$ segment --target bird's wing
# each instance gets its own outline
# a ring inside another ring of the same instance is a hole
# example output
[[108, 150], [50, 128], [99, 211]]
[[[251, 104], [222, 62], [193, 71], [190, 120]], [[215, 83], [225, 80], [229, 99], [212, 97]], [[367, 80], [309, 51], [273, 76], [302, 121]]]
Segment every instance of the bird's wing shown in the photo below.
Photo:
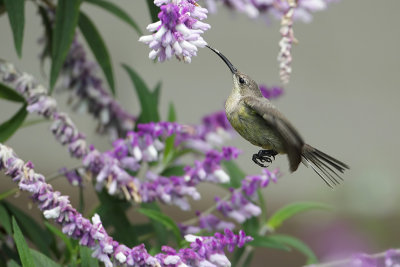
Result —
[[251, 96], [247, 96], [243, 98], [244, 103], [251, 109], [261, 116], [269, 127], [275, 130], [276, 134], [280, 136], [289, 159], [290, 165], [290, 169], [292, 172], [296, 170], [298, 166], [301, 161], [301, 154], [304, 143], [303, 139], [301, 137], [294, 127], [290, 123], [268, 100], [264, 98], [255, 97]]

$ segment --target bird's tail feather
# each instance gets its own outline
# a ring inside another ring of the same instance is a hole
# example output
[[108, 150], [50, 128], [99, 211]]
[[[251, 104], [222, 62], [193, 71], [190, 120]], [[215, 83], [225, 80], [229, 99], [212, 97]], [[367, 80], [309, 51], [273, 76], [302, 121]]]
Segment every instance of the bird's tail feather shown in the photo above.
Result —
[[343, 173], [347, 169], [350, 167], [338, 160], [330, 156], [307, 144], [304, 144], [302, 151], [302, 161], [306, 166], [310, 166], [323, 180], [329, 187], [333, 188], [334, 185], [338, 185], [343, 178], [339, 176], [337, 172]]

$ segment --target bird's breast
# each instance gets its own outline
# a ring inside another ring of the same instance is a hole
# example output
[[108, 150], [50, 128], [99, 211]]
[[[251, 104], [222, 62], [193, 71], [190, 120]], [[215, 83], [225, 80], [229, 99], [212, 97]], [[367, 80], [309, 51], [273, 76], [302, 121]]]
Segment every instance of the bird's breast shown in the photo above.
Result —
[[261, 147], [265, 149], [273, 149], [279, 152], [283, 151], [282, 143], [274, 130], [268, 126], [261, 116], [258, 115], [255, 111], [251, 109], [239, 98], [228, 98], [225, 106], [226, 112], [227, 117], [233, 128], [244, 138], [254, 145]]

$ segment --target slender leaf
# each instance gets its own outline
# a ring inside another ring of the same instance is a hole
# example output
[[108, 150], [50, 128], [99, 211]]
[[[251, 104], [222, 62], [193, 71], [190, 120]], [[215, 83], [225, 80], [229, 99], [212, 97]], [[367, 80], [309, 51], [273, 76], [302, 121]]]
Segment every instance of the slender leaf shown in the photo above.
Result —
[[265, 224], [266, 220], [267, 213], [267, 209], [264, 197], [261, 189], [257, 189], [257, 194], [259, 202], [260, 203], [258, 203], [261, 209], [260, 222], [261, 224]]
[[20, 258], [23, 267], [35, 267], [35, 264], [33, 258], [31, 254], [28, 246], [20, 229], [14, 217], [12, 217], [12, 222], [14, 234], [13, 235]]
[[0, 201], [10, 196], [11, 195], [15, 194], [19, 189], [17, 188], [13, 188], [9, 190], [0, 194]]
[[146, 0], [147, 2], [148, 8], [150, 13], [151, 19], [153, 23], [159, 21], [158, 15], [160, 11], [160, 8], [155, 5], [153, 0]]
[[171, 102], [170, 101], [168, 113], [168, 118], [166, 119], [170, 122], [175, 122], [177, 120], [177, 116], [175, 107], [173, 103]]
[[79, 27], [85, 39], [92, 51], [105, 76], [114, 96], [115, 94], [115, 87], [113, 71], [111, 63], [111, 59], [105, 43], [102, 38], [99, 32], [94, 24], [86, 14], [80, 11], [79, 20]]
[[3, 205], [8, 209], [9, 213], [13, 215], [21, 227], [22, 230], [25, 237], [29, 238], [37, 247], [41, 252], [49, 256], [50, 255], [49, 248], [49, 244], [53, 241], [52, 236], [42, 229], [31, 217], [27, 215], [22, 211], [4, 200]]
[[278, 241], [269, 237], [270, 236], [265, 236], [253, 235], [253, 241], [249, 242], [248, 244], [255, 247], [264, 247], [278, 249], [289, 251], [290, 251], [290, 248], [281, 242]]
[[161, 175], [166, 177], [175, 176], [183, 176], [185, 173], [184, 169], [185, 165], [175, 165], [167, 168], [161, 173]]
[[222, 164], [225, 168], [226, 169], [228, 174], [230, 177], [230, 182], [229, 187], [238, 188], [241, 186], [241, 182], [245, 177], [246, 176], [245, 174], [235, 162], [231, 161], [223, 161]]
[[20, 127], [21, 128], [23, 128], [35, 125], [40, 123], [49, 122], [49, 120], [48, 119], [44, 119], [38, 118], [40, 119], [34, 119], [25, 121]]
[[12, 259], [7, 262], [7, 267], [20, 267], [20, 265], [14, 260]]
[[13, 34], [15, 48], [19, 57], [21, 57], [22, 53], [22, 49], [23, 37], [25, 21], [24, 11], [25, 5], [25, 0], [4, 0], [4, 2], [7, 12], [12, 30]]
[[112, 226], [115, 230], [113, 237], [118, 241], [124, 243], [128, 246], [132, 246], [137, 244], [137, 240], [138, 234], [129, 221], [126, 215], [126, 211], [130, 206], [126, 201], [118, 199], [109, 195], [108, 193], [104, 191], [97, 193], [99, 199], [101, 203], [96, 212], [101, 216], [104, 227]]
[[285, 221], [296, 214], [302, 212], [317, 209], [322, 209], [326, 210], [331, 208], [331, 207], [325, 204], [312, 202], [296, 202], [298, 203], [293, 203], [286, 206], [277, 211], [271, 216], [267, 222], [267, 224], [270, 228], [275, 229], [276, 229]]
[[0, 83], [0, 98], [5, 99], [11, 101], [24, 103], [26, 102], [23, 96], [16, 92], [16, 91], [9, 87], [4, 84]]
[[4, 228], [7, 233], [11, 235], [12, 233], [11, 219], [7, 211], [1, 203], [0, 204], [0, 225]]
[[243, 223], [243, 230], [244, 230], [246, 234], [253, 236], [254, 235], [258, 235], [258, 234], [260, 227], [259, 221], [257, 217], [253, 217], [247, 220]]
[[136, 22], [131, 18], [129, 14], [122, 9], [116, 5], [114, 3], [102, 0], [84, 0], [87, 2], [96, 5], [113, 14], [131, 26], [136, 31], [139, 36], [143, 35], [143, 34], [140, 28]]
[[180, 231], [173, 219], [159, 211], [148, 209], [141, 208], [137, 211], [145, 215], [150, 218], [159, 222], [166, 226], [168, 229], [172, 230], [172, 231], [176, 238], [178, 244], [180, 243], [182, 239]]
[[[157, 244], [159, 246], [153, 246], [153, 249], [159, 251], [163, 245], [168, 243], [169, 237], [167, 229], [165, 225], [161, 223], [156, 220], [150, 218], [150, 222], [152, 226], [154, 232], [156, 236]], [[150, 203], [141, 203], [141, 207], [145, 209], [155, 210], [156, 211], [161, 212], [161, 209], [160, 209], [158, 204], [154, 202]]]
[[98, 267], [99, 265], [98, 260], [92, 257], [91, 255], [93, 252], [90, 248], [82, 246], [79, 246], [79, 252], [81, 260], [81, 262], [80, 266], [89, 267]]
[[278, 242], [280, 242], [293, 248], [297, 250], [303, 254], [307, 257], [307, 260], [306, 265], [318, 263], [318, 261], [317, 257], [310, 247], [307, 245], [302, 241], [297, 238], [291, 236], [280, 234], [273, 234], [275, 235], [270, 235], [269, 238]]
[[50, 94], [53, 89], [62, 66], [67, 55], [75, 33], [75, 29], [78, 22], [79, 12], [79, 7], [82, 0], [59, 0], [57, 4], [55, 20], [55, 24], [52, 36], [53, 37], [52, 44], [52, 60], [50, 76]]
[[48, 15], [48, 11], [45, 7], [41, 6], [39, 6], [39, 13], [42, 19], [43, 24], [45, 27], [46, 44], [45, 45], [40, 55], [41, 65], [41, 66], [43, 70], [44, 59], [47, 57], [51, 57], [53, 33], [53, 28], [52, 23]]
[[126, 70], [132, 81], [136, 90], [139, 100], [141, 107], [141, 113], [138, 119], [139, 123], [155, 122], [159, 121], [158, 104], [159, 100], [159, 96], [161, 84], [159, 83], [156, 87], [152, 93], [141, 77], [131, 68], [127, 65], [123, 64], [123, 68]]
[[38, 266], [55, 267], [61, 267], [61, 265], [55, 262], [47, 256], [33, 249], [30, 249], [30, 252], [33, 258], [35, 265], [33, 266]]
[[44, 222], [44, 223], [47, 228], [53, 235], [57, 236], [63, 241], [66, 246], [67, 250], [67, 252], [65, 256], [66, 261], [68, 262], [68, 261], [73, 254], [74, 252], [73, 246], [71, 240], [60, 230], [58, 228], [47, 222]]
[[13, 135], [23, 123], [28, 113], [27, 113], [26, 109], [26, 105], [25, 105], [20, 108], [20, 109], [14, 116], [5, 122], [1, 124], [0, 125], [0, 142], [3, 143]]

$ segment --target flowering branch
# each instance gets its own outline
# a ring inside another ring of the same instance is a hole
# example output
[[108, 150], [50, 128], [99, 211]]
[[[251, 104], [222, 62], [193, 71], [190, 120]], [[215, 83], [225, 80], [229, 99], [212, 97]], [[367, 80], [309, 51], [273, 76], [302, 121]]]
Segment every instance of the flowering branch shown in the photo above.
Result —
[[104, 263], [106, 267], [116, 264], [125, 264], [128, 266], [169, 266], [174, 263], [177, 266], [206, 266], [203, 264], [224, 263], [222, 266], [229, 266], [230, 264], [224, 253], [224, 249], [226, 246], [231, 253], [235, 246], [241, 247], [253, 239], [241, 231], [238, 236], [234, 234], [229, 230], [225, 230], [225, 235], [217, 233], [212, 237], [201, 237], [190, 235], [184, 238], [191, 243], [189, 248], [182, 249], [178, 251], [166, 246], [163, 247], [163, 253], [152, 256], [148, 253], [143, 244], [132, 248], [127, 247], [114, 240], [108, 235], [101, 222], [100, 217], [96, 214], [92, 217], [92, 222], [85, 218], [75, 209], [71, 205], [67, 196], [62, 196], [60, 192], [53, 190], [52, 186], [46, 183], [44, 176], [35, 172], [33, 164], [30, 162], [25, 163], [15, 155], [14, 151], [10, 148], [0, 144], [0, 170], [4, 169], [6, 175], [11, 176], [14, 182], [17, 182], [20, 189], [31, 193], [34, 201], [37, 202], [40, 209], [46, 219], [52, 219], [62, 226], [62, 231], [69, 236], [78, 240], [80, 245], [87, 246], [93, 250], [92, 256], [97, 258]]

